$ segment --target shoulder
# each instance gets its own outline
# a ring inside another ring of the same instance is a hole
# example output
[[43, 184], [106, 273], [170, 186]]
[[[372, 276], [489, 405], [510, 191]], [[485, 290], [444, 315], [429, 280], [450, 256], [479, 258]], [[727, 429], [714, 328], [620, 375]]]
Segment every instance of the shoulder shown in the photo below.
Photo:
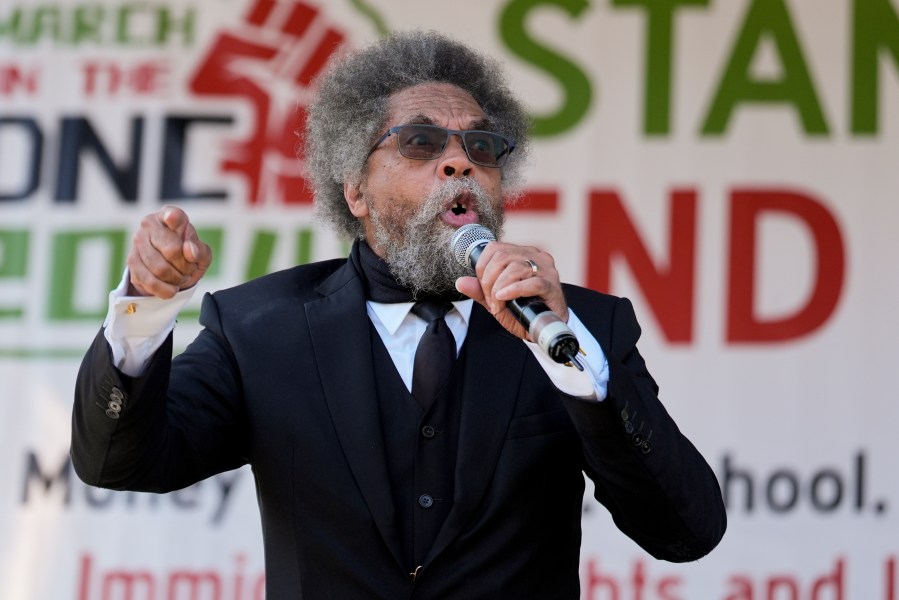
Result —
[[301, 265], [268, 274], [235, 286], [217, 291], [212, 294], [218, 304], [223, 305], [265, 302], [265, 304], [273, 307], [279, 304], [302, 302], [322, 296], [318, 287], [347, 264], [347, 258], [340, 258]]
[[577, 312], [579, 309], [594, 311], [613, 311], [617, 303], [625, 299], [613, 295], [607, 294], [590, 289], [575, 285], [562, 283], [566, 300]]
[[566, 301], [581, 321], [592, 331], [607, 331], [611, 333], [613, 329], [620, 335], [624, 335], [629, 338], [638, 338], [642, 332], [636, 317], [632, 303], [626, 298], [603, 293], [579, 286], [568, 284], [563, 284]]

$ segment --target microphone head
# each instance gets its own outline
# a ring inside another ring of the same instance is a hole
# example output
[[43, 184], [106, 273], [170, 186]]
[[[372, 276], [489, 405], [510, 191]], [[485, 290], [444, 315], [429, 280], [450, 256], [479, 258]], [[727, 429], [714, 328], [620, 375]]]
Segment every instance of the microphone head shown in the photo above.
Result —
[[494, 234], [486, 227], [480, 224], [473, 223], [462, 226], [456, 230], [451, 240], [451, 247], [454, 257], [460, 265], [467, 268], [474, 267], [470, 259], [472, 251], [489, 243], [496, 240]]

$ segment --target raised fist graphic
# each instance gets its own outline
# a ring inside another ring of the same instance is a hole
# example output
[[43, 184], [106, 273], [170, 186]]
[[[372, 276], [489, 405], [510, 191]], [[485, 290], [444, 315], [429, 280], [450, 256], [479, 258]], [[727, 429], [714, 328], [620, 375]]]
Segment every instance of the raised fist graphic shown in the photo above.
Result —
[[286, 203], [309, 203], [312, 199], [311, 189], [307, 189], [303, 175], [302, 157], [298, 158], [310, 83], [344, 41], [344, 35], [326, 22], [318, 7], [299, 0], [254, 0], [240, 25], [230, 31], [222, 31], [213, 42], [190, 80], [190, 90], [198, 95], [223, 98], [243, 98], [251, 105], [252, 117], [249, 136], [228, 142], [225, 150], [221, 170], [238, 174], [247, 181], [248, 199], [251, 204], [275, 201]]

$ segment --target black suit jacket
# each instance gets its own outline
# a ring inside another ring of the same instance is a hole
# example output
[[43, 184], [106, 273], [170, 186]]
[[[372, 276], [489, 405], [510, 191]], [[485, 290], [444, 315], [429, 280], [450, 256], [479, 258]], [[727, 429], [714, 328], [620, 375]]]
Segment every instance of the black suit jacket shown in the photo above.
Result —
[[[678, 429], [657, 398], [657, 388], [635, 346], [640, 332], [629, 301], [566, 285], [566, 299], [606, 352], [610, 367], [609, 396], [604, 402], [589, 402], [559, 394], [523, 343], [503, 330], [485, 310], [475, 304], [465, 345], [467, 354], [453, 506], [414, 584], [402, 560], [374, 389], [370, 328], [361, 281], [351, 263], [336, 259], [285, 270], [203, 298], [201, 322], [205, 328], [184, 352], [171, 361], [171, 336], [140, 378], [125, 377], [111, 365], [109, 347], [100, 333], [87, 354], [78, 377], [73, 418], [72, 458], [77, 474], [88, 484], [112, 488], [162, 492], [178, 489], [219, 472], [251, 463], [263, 522], [268, 598], [579, 598], [578, 572], [584, 471], [594, 481], [596, 499], [608, 508], [620, 529], [655, 557], [676, 561], [695, 560], [710, 551], [724, 534], [725, 515], [718, 484], [705, 460]], [[121, 412], [108, 411], [110, 397], [120, 398]]]

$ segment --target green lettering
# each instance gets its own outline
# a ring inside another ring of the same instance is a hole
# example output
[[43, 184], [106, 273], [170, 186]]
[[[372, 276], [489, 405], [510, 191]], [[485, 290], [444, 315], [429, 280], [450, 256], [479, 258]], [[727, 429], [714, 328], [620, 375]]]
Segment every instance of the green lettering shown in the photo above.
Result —
[[96, 321], [105, 317], [107, 306], [105, 295], [95, 308], [87, 309], [76, 306], [76, 282], [88, 279], [78, 274], [79, 253], [85, 243], [92, 242], [102, 244], [107, 251], [105, 265], [92, 265], [92, 269], [98, 269], [101, 275], [105, 275], [105, 281], [101, 282], [105, 291], [116, 287], [121, 278], [126, 256], [126, 233], [121, 230], [99, 230], [79, 232], [62, 232], [54, 235], [52, 247], [52, 266], [49, 285], [50, 293], [48, 316], [49, 320], [85, 320]]
[[539, 137], [559, 134], [572, 128], [582, 119], [587, 112], [591, 103], [592, 91], [590, 82], [583, 70], [566, 58], [554, 51], [534, 41], [525, 29], [524, 24], [529, 13], [538, 6], [550, 6], [560, 8], [575, 18], [581, 15], [588, 6], [587, 0], [512, 0], [502, 12], [499, 22], [501, 37], [511, 52], [555, 79], [562, 88], [564, 97], [562, 105], [553, 114], [537, 115], [533, 116], [533, 136]]
[[35, 12], [32, 21], [32, 27], [30, 32], [21, 31], [17, 41], [33, 44], [45, 37], [52, 39], [57, 40], [61, 37], [61, 26], [59, 8], [55, 6], [41, 6]]
[[[744, 102], [792, 104], [798, 112], [806, 133], [816, 135], [827, 134], [828, 128], [784, 0], [754, 0], [749, 9], [702, 129], [703, 135], [721, 135], [725, 130], [732, 114], [737, 105]], [[784, 74], [779, 80], [753, 80], [749, 72], [752, 60], [761, 41], [766, 34], [774, 41]]]
[[[29, 240], [29, 232], [25, 230], [0, 230], [0, 279], [24, 279], [27, 271]], [[12, 307], [0, 306], [0, 319], [21, 317], [24, 313], [23, 307], [18, 306]]]
[[[261, 230], [255, 232], [245, 273], [245, 280], [253, 279], [272, 272], [273, 268], [273, 258], [278, 239], [278, 233], [268, 230]], [[297, 231], [295, 239], [296, 246], [294, 254], [295, 264], [306, 264], [312, 261], [312, 247], [314, 239], [313, 229], [304, 228]]]
[[647, 45], [645, 50], [646, 64], [645, 71], [646, 75], [644, 91], [644, 131], [646, 135], [661, 135], [669, 133], [672, 57], [674, 53], [674, 35], [673, 18], [675, 10], [680, 6], [707, 6], [710, 0], [613, 0], [613, 6], [640, 7], [647, 11], [647, 26], [646, 33]]
[[157, 27], [154, 41], [160, 45], [167, 43], [174, 34], [180, 32], [183, 37], [183, 43], [186, 47], [193, 43], [195, 31], [195, 11], [189, 7], [183, 16], [179, 18], [174, 17], [169, 7], [163, 7], [158, 9], [157, 20]]
[[21, 8], [14, 8], [11, 12], [7, 21], [0, 20], [0, 38], [7, 36], [13, 39], [17, 39], [22, 20], [22, 12]]
[[126, 4], [119, 7], [116, 22], [116, 31], [115, 38], [118, 43], [125, 45], [134, 45], [136, 46], [146, 44], [146, 40], [131, 36], [133, 12], [134, 14], [141, 6], [133, 4]]
[[98, 44], [102, 43], [101, 29], [104, 15], [104, 8], [99, 5], [87, 5], [85, 6], [78, 6], [74, 9], [72, 34], [70, 40], [72, 44], [76, 45], [86, 41], [90, 41]]
[[892, 56], [893, 62], [899, 65], [899, 16], [889, 0], [855, 0], [853, 11], [853, 32], [851, 129], [853, 134], [874, 135], [878, 132], [879, 96], [878, 58], [881, 50], [887, 50]]
[[312, 262], [312, 244], [314, 240], [314, 234], [312, 229], [306, 228], [298, 230], [296, 237], [296, 249], [295, 258], [296, 264], [306, 264]]
[[272, 257], [277, 239], [277, 234], [272, 231], [256, 231], [254, 236], [253, 243], [245, 274], [245, 280], [249, 280], [262, 276], [269, 272]]

